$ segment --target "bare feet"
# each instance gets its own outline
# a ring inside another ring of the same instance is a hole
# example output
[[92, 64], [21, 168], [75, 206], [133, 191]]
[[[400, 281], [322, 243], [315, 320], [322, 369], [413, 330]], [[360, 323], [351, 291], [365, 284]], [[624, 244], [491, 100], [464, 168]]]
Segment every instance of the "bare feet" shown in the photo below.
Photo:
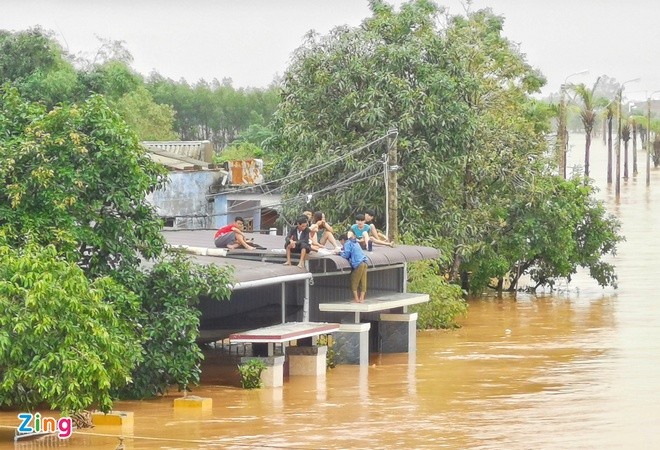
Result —
[[302, 269], [306, 269], [305, 264], [304, 266], [304, 262], [301, 263], [296, 266]]
[[291, 262], [287, 262], [289, 261], [286, 262], [282, 264], [286, 266], [291, 266]]

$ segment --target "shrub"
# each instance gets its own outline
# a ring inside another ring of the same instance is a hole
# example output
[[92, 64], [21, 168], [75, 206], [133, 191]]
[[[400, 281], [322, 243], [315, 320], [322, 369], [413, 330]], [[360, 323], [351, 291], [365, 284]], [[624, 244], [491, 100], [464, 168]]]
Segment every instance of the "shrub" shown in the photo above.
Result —
[[246, 363], [239, 365], [238, 368], [241, 380], [241, 384], [244, 389], [253, 389], [262, 387], [261, 375], [266, 366], [262, 360], [258, 359], [251, 359]]

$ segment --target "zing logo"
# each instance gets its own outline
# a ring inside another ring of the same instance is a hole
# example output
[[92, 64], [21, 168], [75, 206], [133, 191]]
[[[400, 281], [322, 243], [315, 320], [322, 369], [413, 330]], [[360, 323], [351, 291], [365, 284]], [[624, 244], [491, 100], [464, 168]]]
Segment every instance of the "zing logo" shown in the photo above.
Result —
[[58, 437], [61, 439], [66, 439], [70, 437], [73, 431], [72, 420], [70, 417], [62, 417], [58, 419], [51, 417], [44, 417], [42, 418], [40, 413], [33, 414], [31, 413], [21, 413], [17, 415], [21, 422], [17, 429], [17, 433], [23, 435], [45, 433], [58, 433]]

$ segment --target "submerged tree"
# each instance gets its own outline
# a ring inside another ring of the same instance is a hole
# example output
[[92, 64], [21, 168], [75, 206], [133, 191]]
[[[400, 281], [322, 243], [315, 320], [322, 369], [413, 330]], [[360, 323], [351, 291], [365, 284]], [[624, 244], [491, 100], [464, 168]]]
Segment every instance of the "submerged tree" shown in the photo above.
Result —
[[[199, 311], [194, 307], [201, 293], [217, 299], [228, 298], [229, 273], [225, 270], [196, 268], [178, 259], [159, 261], [150, 272], [140, 266], [143, 260], [163, 258], [166, 245], [161, 233], [162, 223], [145, 196], [165, 179], [165, 170], [150, 160], [131, 129], [101, 96], [94, 96], [82, 104], [63, 103], [52, 109], [23, 99], [15, 89], [5, 86], [0, 91], [0, 227], [2, 234], [0, 280], [0, 303], [7, 314], [0, 323], [0, 403], [18, 405], [46, 403], [70, 411], [94, 405], [108, 410], [112, 393], [121, 390], [141, 397], [163, 392], [171, 383], [184, 387], [197, 381], [201, 356], [196, 343]], [[63, 394], [63, 386], [71, 384], [70, 394]]]
[[503, 19], [487, 11], [476, 11], [465, 16], [444, 17], [440, 8], [430, 1], [418, 0], [402, 4], [400, 13], [381, 1], [371, 2], [373, 15], [357, 28], [338, 27], [322, 38], [310, 32], [304, 45], [295, 52], [292, 63], [284, 78], [282, 100], [275, 119], [276, 138], [270, 141], [279, 153], [281, 175], [289, 175], [283, 187], [290, 215], [302, 206], [293, 200], [310, 194], [315, 206], [342, 220], [367, 207], [376, 207], [377, 214], [383, 212], [384, 188], [382, 178], [384, 144], [370, 145], [395, 127], [398, 131], [398, 217], [404, 240], [437, 246], [446, 258], [444, 269], [455, 282], [464, 271], [484, 270], [495, 255], [493, 251], [503, 231], [506, 211], [526, 205], [530, 186], [548, 175], [545, 134], [549, 128], [549, 111], [529, 96], [543, 85], [543, 77], [526, 63], [518, 48], [502, 36]]
[[596, 116], [595, 108], [598, 102], [594, 95], [596, 89], [601, 78], [598, 78], [590, 90], [583, 84], [573, 86], [573, 90], [582, 102], [582, 107], [580, 111], [580, 116], [585, 132], [585, 165], [584, 173], [587, 178], [590, 174], [590, 151], [592, 134], [597, 115]]

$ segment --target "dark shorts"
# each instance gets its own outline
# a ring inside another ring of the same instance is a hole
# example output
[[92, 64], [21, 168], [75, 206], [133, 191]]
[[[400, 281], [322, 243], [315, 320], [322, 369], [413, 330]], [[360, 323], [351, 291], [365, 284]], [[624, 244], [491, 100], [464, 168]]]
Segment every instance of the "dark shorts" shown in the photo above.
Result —
[[[311, 245], [307, 242], [303, 242], [297, 241], [295, 247], [291, 249], [291, 253], [301, 253], [302, 249], [304, 249], [308, 252], [312, 251], [311, 250]], [[288, 247], [291, 241], [287, 238], [285, 242], [285, 248], [289, 248]]]
[[236, 241], [235, 234], [233, 231], [218, 237], [215, 241], [215, 246], [218, 248], [227, 248], [228, 245], [232, 244]]

